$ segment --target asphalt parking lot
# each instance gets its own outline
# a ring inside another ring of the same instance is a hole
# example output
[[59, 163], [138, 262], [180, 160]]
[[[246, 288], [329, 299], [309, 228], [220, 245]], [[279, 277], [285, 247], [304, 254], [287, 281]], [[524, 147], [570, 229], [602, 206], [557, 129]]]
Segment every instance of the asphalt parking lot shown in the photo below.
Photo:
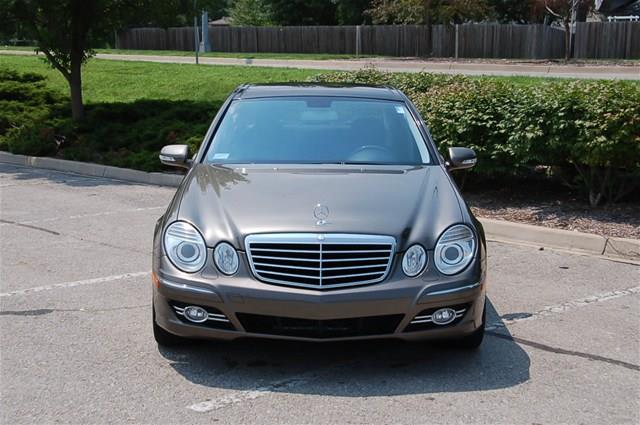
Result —
[[478, 353], [466, 353], [438, 346], [384, 341], [343, 344], [298, 344], [251, 340], [229, 343], [198, 343], [184, 348], [158, 350], [151, 333], [150, 282], [151, 238], [154, 224], [172, 197], [173, 189], [130, 184], [106, 179], [0, 164], [0, 361], [1, 423], [312, 423], [639, 423], [640, 415], [640, 266], [587, 256], [496, 242], [489, 243], [489, 333]]

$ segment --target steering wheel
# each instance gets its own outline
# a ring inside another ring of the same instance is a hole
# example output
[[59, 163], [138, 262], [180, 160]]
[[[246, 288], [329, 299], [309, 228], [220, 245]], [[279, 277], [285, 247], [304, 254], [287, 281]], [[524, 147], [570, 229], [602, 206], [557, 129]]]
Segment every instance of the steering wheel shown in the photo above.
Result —
[[[388, 148], [383, 146], [377, 145], [362, 145], [349, 154], [349, 160], [358, 160], [357, 156], [362, 152], [370, 151], [375, 152], [374, 159], [383, 159], [387, 160], [393, 156], [393, 152]], [[369, 157], [364, 159], [370, 159]]]

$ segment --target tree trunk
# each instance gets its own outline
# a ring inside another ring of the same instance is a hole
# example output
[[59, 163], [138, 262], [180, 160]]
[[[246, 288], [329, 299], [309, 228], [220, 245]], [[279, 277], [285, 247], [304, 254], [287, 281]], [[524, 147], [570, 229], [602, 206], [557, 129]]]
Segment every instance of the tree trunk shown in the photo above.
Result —
[[70, 77], [68, 80], [70, 88], [72, 115], [73, 121], [80, 121], [84, 119], [84, 107], [82, 95], [81, 61], [72, 57]]
[[571, 29], [570, 22], [565, 20], [564, 24], [565, 30], [565, 61], [569, 61], [571, 57]]

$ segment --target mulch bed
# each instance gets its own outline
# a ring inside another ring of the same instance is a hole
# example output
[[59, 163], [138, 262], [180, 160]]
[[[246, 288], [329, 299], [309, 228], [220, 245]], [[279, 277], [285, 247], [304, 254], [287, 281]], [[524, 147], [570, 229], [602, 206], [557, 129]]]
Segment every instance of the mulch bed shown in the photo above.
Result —
[[556, 194], [541, 195], [536, 193], [514, 196], [496, 190], [483, 192], [464, 193], [465, 199], [475, 215], [480, 217], [510, 221], [574, 231], [596, 234], [609, 237], [619, 237], [635, 239], [640, 239], [640, 202], [629, 202], [595, 208], [590, 208], [586, 202], [579, 198], [560, 196]]

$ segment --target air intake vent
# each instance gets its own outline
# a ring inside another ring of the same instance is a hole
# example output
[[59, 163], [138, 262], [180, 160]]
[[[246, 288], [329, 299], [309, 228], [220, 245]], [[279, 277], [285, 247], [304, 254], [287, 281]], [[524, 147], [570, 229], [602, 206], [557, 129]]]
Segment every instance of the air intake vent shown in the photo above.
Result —
[[316, 320], [268, 316], [243, 313], [237, 313], [238, 318], [247, 332], [261, 334], [322, 339], [377, 335], [384, 335], [393, 333], [404, 316], [402, 314], [329, 320]]
[[390, 270], [395, 248], [395, 239], [390, 236], [334, 234], [265, 234], [263, 235], [251, 235], [246, 238], [245, 243], [251, 268], [255, 276], [262, 281], [275, 284], [320, 289], [327, 289], [377, 283], [385, 279]]

